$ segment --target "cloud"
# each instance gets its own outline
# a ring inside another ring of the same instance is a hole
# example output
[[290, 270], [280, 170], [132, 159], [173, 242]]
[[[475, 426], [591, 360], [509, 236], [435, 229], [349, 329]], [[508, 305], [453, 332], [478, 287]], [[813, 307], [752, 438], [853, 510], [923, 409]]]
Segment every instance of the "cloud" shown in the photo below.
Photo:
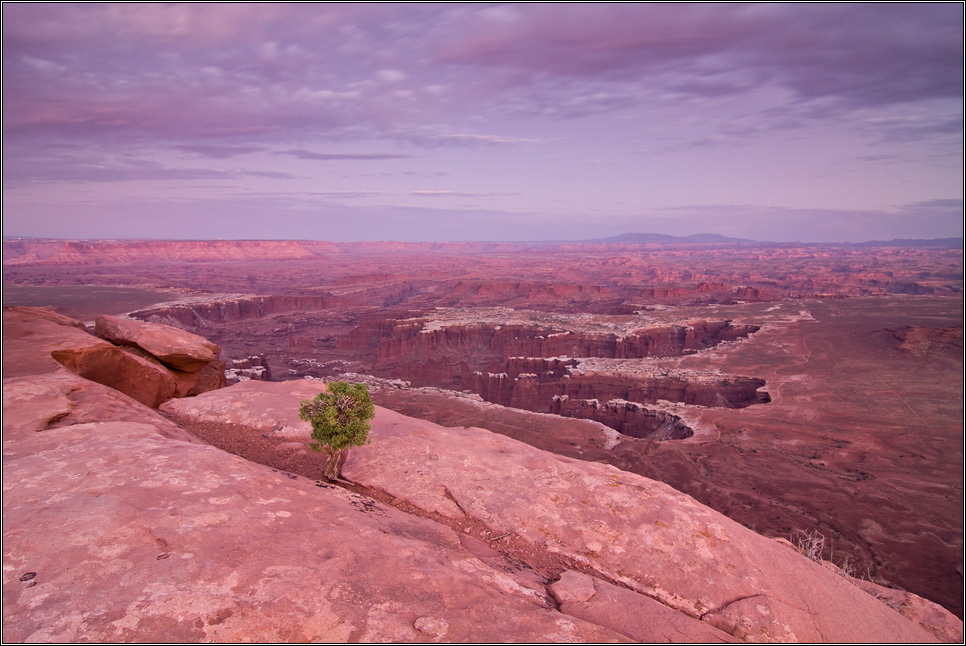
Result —
[[521, 195], [520, 193], [512, 192], [487, 192], [465, 191], [435, 190], [416, 190], [409, 193], [410, 195], [422, 197], [500, 197]]
[[500, 135], [463, 132], [453, 132], [447, 127], [434, 125], [396, 129], [387, 135], [393, 138], [423, 147], [465, 147], [510, 145], [540, 143], [540, 139]]
[[166, 139], [205, 137], [250, 142], [310, 135], [342, 137], [354, 129], [384, 137], [407, 136], [411, 145], [477, 145], [531, 140], [492, 132], [421, 133], [427, 121], [485, 113], [525, 113], [574, 118], [638, 109], [648, 104], [739, 96], [766, 85], [783, 88], [801, 102], [831, 101], [839, 111], [932, 99], [960, 100], [962, 96], [962, 6], [957, 4], [893, 5], [767, 5], [569, 4], [502, 6], [280, 5], [4, 5], [4, 126], [6, 136], [57, 133], [76, 138], [150, 133]]
[[[579, 226], [575, 213], [646, 212], [656, 204], [735, 201], [762, 204], [788, 194], [787, 208], [847, 198], [852, 205], [910, 202], [961, 195], [963, 6], [955, 3], [877, 4], [750, 3], [746, 4], [390, 4], [5, 3], [3, 9], [3, 145], [5, 187], [58, 190], [58, 183], [111, 182], [110, 191], [135, 193], [139, 181], [167, 181], [174, 192], [207, 180], [216, 187], [237, 186], [239, 196], [293, 191], [287, 210], [300, 213], [294, 201], [399, 198], [440, 205], [476, 198], [504, 196], [507, 208]], [[681, 227], [715, 224], [708, 211], [660, 212]], [[903, 228], [912, 216], [896, 206], [888, 221]], [[835, 227], [835, 215], [803, 217]], [[797, 231], [795, 216], [771, 214]], [[430, 212], [415, 209], [393, 212], [402, 218]], [[772, 219], [747, 211], [755, 222], [767, 227]], [[425, 218], [431, 224], [444, 216], [442, 207]], [[100, 185], [87, 191], [108, 203]], [[312, 189], [340, 188], [308, 197]]]
[[175, 146], [175, 148], [184, 152], [201, 157], [216, 159], [225, 159], [233, 157], [246, 155], [258, 152], [263, 151], [264, 147], [254, 146], [236, 146], [216, 145], [194, 144], [183, 144]]
[[25, 156], [18, 163], [5, 165], [3, 181], [5, 189], [49, 182], [68, 182], [75, 183], [98, 182], [137, 182], [167, 180], [188, 181], [211, 180], [235, 180], [248, 177], [255, 177], [282, 180], [296, 178], [292, 173], [267, 169], [234, 168], [226, 169], [170, 165], [134, 156], [116, 158], [108, 154], [100, 153], [82, 155], [75, 151], [66, 150], [42, 156]]
[[542, 75], [618, 79], [668, 79], [662, 85], [674, 91], [704, 96], [741, 91], [751, 83], [772, 82], [790, 88], [801, 98], [835, 97], [852, 105], [876, 105], [935, 97], [955, 98], [962, 95], [962, 5], [691, 5], [647, 4], [631, 5], [526, 5], [517, 8], [518, 18], [511, 22], [480, 20], [474, 14], [465, 14], [463, 29], [437, 52], [440, 60], [467, 65], [527, 70], [526, 81], [540, 80]]
[[280, 155], [289, 155], [303, 160], [320, 161], [329, 161], [350, 160], [354, 161], [371, 160], [382, 160], [412, 158], [414, 155], [407, 154], [385, 153], [319, 153], [307, 150], [295, 149], [277, 152]]
[[400, 70], [388, 69], [378, 70], [377, 74], [378, 78], [383, 81], [389, 83], [397, 83], [405, 80], [410, 76], [405, 72]]
[[950, 199], [936, 199], [901, 205], [898, 210], [903, 213], [929, 216], [936, 217], [950, 217], [955, 219], [962, 224], [962, 219], [964, 212], [964, 202], [962, 198], [954, 198]]

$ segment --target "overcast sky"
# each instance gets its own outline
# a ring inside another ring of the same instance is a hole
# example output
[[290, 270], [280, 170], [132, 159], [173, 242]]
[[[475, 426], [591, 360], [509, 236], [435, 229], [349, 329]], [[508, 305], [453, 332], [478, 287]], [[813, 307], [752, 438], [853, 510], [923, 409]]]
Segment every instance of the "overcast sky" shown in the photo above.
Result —
[[331, 4], [83, 5], [3, 3], [3, 234], [79, 238], [206, 238], [368, 240], [553, 240], [599, 238], [626, 232], [715, 233], [761, 240], [842, 241], [963, 236], [963, 4], [923, 4], [505, 5]]

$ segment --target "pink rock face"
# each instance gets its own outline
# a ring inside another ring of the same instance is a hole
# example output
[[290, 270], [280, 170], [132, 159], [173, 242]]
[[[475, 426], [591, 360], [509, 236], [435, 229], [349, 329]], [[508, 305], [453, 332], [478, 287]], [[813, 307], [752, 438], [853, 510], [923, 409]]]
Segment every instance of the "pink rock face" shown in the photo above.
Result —
[[168, 326], [111, 316], [99, 316], [95, 323], [95, 332], [98, 336], [114, 343], [136, 346], [156, 357], [163, 363], [170, 367], [187, 372], [198, 372], [217, 357], [220, 350], [219, 346], [197, 335]]
[[452, 529], [343, 490], [284, 474], [211, 447], [164, 437], [167, 422], [145, 407], [141, 421], [110, 421], [112, 407], [102, 408], [104, 422], [71, 423], [70, 413], [54, 427], [24, 408], [62, 411], [84, 408], [65, 393], [82, 379], [62, 374], [19, 378], [8, 398], [8, 380], [4, 386], [4, 441], [13, 436], [4, 450], [3, 546], [3, 641], [8, 642], [243, 642], [502, 642], [615, 642], [628, 638], [597, 624], [556, 612], [542, 590], [525, 588], [466, 552]]
[[732, 636], [700, 620], [683, 615], [652, 599], [645, 596], [587, 575], [568, 570], [550, 588], [562, 611], [598, 624], [606, 625], [642, 643], [731, 643], [739, 641]]
[[[600, 622], [635, 639], [689, 635], [691, 641], [707, 641], [722, 632], [742, 641], [933, 641], [935, 637], [847, 580], [781, 544], [759, 535], [663, 484], [607, 466], [562, 458], [480, 429], [445, 428], [378, 408], [370, 434], [371, 444], [351, 450], [343, 471], [344, 477], [454, 523], [481, 523], [491, 541], [512, 541], [526, 551], [562, 559], [619, 585], [642, 605], [654, 604], [675, 621], [663, 620], [669, 632], [633, 633], [641, 626], [620, 628], [615, 617]], [[300, 399], [318, 387], [313, 382], [274, 384], [248, 382], [186, 400], [171, 400], [164, 409], [203, 421], [225, 420], [238, 425], [240, 432], [263, 433], [274, 410], [291, 415]], [[587, 585], [565, 585], [560, 597], [565, 603], [593, 602]], [[286, 433], [290, 438], [308, 438], [308, 427]]]
[[250, 381], [240, 382], [231, 386], [221, 396], [215, 391], [190, 398], [171, 400], [161, 406], [161, 411], [189, 417], [199, 421], [235, 424], [281, 437], [308, 439], [311, 434], [311, 424], [298, 418], [300, 400], [311, 399], [326, 388], [322, 382], [309, 380], [296, 380], [285, 382], [268, 382]]
[[4, 311], [4, 355], [10, 359], [4, 362], [4, 377], [53, 372], [63, 367], [83, 377], [119, 390], [143, 404], [153, 407], [175, 395], [177, 387], [173, 374], [157, 361], [133, 354], [87, 333], [81, 325], [71, 319], [31, 308]]
[[89, 344], [62, 348], [52, 351], [51, 356], [59, 363], [72, 372], [84, 378], [113, 388], [152, 408], [176, 395], [178, 389], [176, 381], [172, 373], [158, 362], [123, 350], [109, 343], [88, 336]]
[[63, 370], [47, 374], [3, 379], [3, 442], [5, 460], [47, 450], [62, 444], [59, 435], [43, 432], [56, 428], [105, 420], [149, 423], [164, 437], [198, 443], [197, 439], [146, 406], [115, 390]]
[[42, 321], [55, 324], [61, 326], [74, 327], [82, 330], [86, 330], [84, 324], [69, 317], [45, 308], [15, 306], [11, 307], [3, 307], [5, 319], [9, 317], [11, 321], [21, 321], [28, 320], [32, 322]]
[[[906, 591], [885, 587], [866, 580], [856, 580], [857, 584], [871, 594], [913, 621], [928, 629], [942, 642], [955, 643], [962, 643], [964, 639], [963, 623], [941, 606], [935, 603]], [[825, 567], [834, 567], [827, 563]]]
[[346, 477], [445, 516], [457, 518], [467, 515], [483, 521], [495, 534], [512, 533], [539, 549], [562, 555], [692, 618], [697, 618], [744, 641], [840, 641], [893, 640], [930, 641], [934, 637], [851, 583], [772, 540], [760, 536], [665, 485], [606, 466], [554, 456], [480, 429], [440, 428], [379, 409], [370, 434], [372, 444], [353, 450], [343, 471]]
[[61, 365], [49, 355], [52, 351], [65, 346], [78, 345], [84, 347], [90, 346], [92, 342], [101, 343], [86, 332], [82, 324], [74, 320], [40, 308], [17, 307], [9, 308], [3, 309], [3, 353], [4, 357], [3, 374], [4, 378], [48, 373], [61, 369]]
[[[224, 386], [223, 362], [210, 361], [194, 373], [167, 367], [152, 355], [138, 346], [128, 345], [120, 347], [87, 333], [83, 325], [71, 319], [38, 308], [9, 308], [4, 311], [4, 356], [10, 358], [4, 362], [4, 377], [56, 372], [62, 367], [84, 378], [115, 389], [152, 408], [173, 397], [182, 397]], [[187, 336], [201, 339], [196, 334]]]

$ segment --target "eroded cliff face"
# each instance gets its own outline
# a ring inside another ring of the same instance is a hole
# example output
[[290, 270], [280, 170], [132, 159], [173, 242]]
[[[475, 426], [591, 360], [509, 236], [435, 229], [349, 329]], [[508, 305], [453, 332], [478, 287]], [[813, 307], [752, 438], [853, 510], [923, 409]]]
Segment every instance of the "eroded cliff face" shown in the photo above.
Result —
[[[584, 370], [580, 360], [590, 358], [619, 361], [659, 357], [681, 357], [743, 339], [759, 330], [757, 325], [739, 324], [727, 319], [697, 319], [680, 323], [635, 324], [637, 315], [601, 317], [574, 329], [548, 323], [542, 315], [508, 308], [473, 308], [385, 311], [363, 315], [349, 332], [323, 342], [312, 320], [313, 313], [323, 312], [345, 296], [287, 296], [281, 295], [204, 299], [134, 312], [136, 318], [200, 331], [221, 329], [248, 321], [276, 320], [277, 333], [287, 340], [290, 351], [323, 349], [331, 367], [350, 362], [356, 371], [409, 382], [415, 386], [429, 386], [474, 392], [489, 402], [525, 410], [598, 421], [626, 435], [661, 440], [686, 438], [693, 432], [679, 416], [654, 406], [661, 400], [691, 406], [740, 408], [769, 402], [764, 380], [745, 376], [607, 369]], [[331, 376], [339, 371], [321, 367], [318, 361], [307, 359], [288, 361], [287, 370], [294, 375]], [[472, 293], [492, 294], [490, 290], [475, 285]], [[485, 314], [483, 322], [474, 320], [478, 313]]]
[[220, 324], [263, 318], [275, 313], [297, 311], [318, 311], [326, 308], [329, 299], [325, 296], [268, 295], [270, 296], [243, 296], [232, 298], [199, 299], [194, 302], [164, 305], [130, 313], [132, 317], [149, 322], [172, 325], [189, 329], [200, 329]]
[[661, 400], [697, 406], [740, 408], [769, 401], [769, 395], [758, 390], [766, 385], [764, 380], [744, 377], [723, 378], [700, 374], [650, 375], [581, 373], [573, 371], [581, 362], [573, 359], [546, 359], [518, 357], [506, 361], [506, 373], [472, 372], [463, 364], [464, 371], [459, 383], [464, 388], [478, 394], [486, 401], [514, 408], [598, 421], [626, 435], [660, 440], [681, 439], [692, 436], [693, 432], [679, 416], [644, 406], [657, 403]]
[[364, 353], [383, 363], [425, 357], [463, 356], [473, 369], [489, 367], [492, 362], [505, 361], [512, 357], [562, 357], [635, 358], [680, 356], [748, 336], [759, 329], [753, 325], [738, 325], [726, 320], [699, 320], [677, 325], [657, 325], [620, 334], [595, 332], [580, 332], [519, 324], [477, 324], [433, 325], [430, 314], [411, 312], [393, 315], [377, 314], [362, 319], [354, 331], [339, 340], [340, 349]]
[[749, 336], [759, 329], [755, 325], [738, 325], [728, 320], [698, 320], [683, 324], [665, 324], [633, 329], [625, 333], [564, 330], [520, 323], [443, 324], [420, 312], [366, 317], [351, 333], [339, 339], [339, 349], [365, 358], [376, 375], [405, 380], [417, 386], [432, 386], [473, 391], [489, 402], [521, 409], [597, 421], [628, 435], [662, 440], [689, 437], [693, 432], [678, 416], [643, 406], [662, 400], [697, 406], [740, 408], [769, 401], [763, 379], [690, 373], [655, 374], [639, 371], [611, 372], [583, 371], [577, 358], [630, 359], [683, 356]]

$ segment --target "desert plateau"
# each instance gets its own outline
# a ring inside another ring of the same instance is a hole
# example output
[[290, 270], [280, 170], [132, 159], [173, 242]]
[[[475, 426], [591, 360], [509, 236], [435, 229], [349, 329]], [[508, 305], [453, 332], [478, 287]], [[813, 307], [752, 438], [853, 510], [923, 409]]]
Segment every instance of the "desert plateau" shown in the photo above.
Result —
[[963, 3], [51, 3], [4, 2], [3, 13], [3, 529], [2, 638], [3, 643], [964, 643]]
[[[4, 641], [947, 641], [963, 640], [963, 255], [961, 242], [928, 247], [909, 242], [819, 245], [687, 240], [529, 243], [343, 243], [312, 241], [72, 241], [24, 238], [3, 240], [4, 506]], [[323, 454], [307, 450], [308, 424], [297, 419], [297, 405], [334, 380], [367, 383], [377, 410], [368, 445], [349, 451], [341, 482], [322, 481]]]

